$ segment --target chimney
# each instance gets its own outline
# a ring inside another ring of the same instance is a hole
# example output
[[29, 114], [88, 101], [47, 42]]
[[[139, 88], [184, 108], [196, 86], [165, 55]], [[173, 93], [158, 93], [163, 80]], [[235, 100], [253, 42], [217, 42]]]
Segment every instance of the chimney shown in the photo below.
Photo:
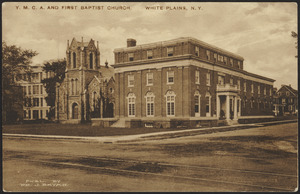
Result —
[[289, 87], [291, 87], [291, 84], [289, 84]]
[[127, 47], [135, 47], [136, 45], [136, 40], [134, 39], [129, 38], [128, 40], [127, 38]]

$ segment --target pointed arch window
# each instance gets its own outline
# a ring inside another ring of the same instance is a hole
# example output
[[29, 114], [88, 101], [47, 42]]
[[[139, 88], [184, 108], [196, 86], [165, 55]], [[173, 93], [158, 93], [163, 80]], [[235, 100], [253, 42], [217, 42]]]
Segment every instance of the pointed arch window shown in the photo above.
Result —
[[168, 91], [166, 95], [165, 94], [166, 100], [166, 114], [168, 117], [173, 116], [175, 116], [175, 98], [176, 96], [174, 91]]
[[147, 92], [146, 97], [145, 95], [146, 101], [146, 116], [149, 117], [153, 117], [154, 115], [154, 100], [155, 96], [154, 96], [153, 92]]
[[77, 53], [73, 52], [73, 68], [76, 68], [76, 54]]
[[129, 93], [127, 97], [128, 105], [128, 116], [131, 117], [135, 117], [135, 101], [136, 97], [134, 93]]
[[90, 61], [90, 69], [93, 69], [93, 53], [90, 53], [89, 57]]

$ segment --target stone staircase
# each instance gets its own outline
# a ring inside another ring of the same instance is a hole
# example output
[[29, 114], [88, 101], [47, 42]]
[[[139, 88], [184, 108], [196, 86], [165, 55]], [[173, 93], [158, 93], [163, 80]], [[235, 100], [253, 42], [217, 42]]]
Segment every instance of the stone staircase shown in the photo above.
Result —
[[125, 128], [126, 125], [125, 124], [126, 119], [124, 118], [119, 118], [116, 122], [111, 125], [111, 127], [118, 128]]

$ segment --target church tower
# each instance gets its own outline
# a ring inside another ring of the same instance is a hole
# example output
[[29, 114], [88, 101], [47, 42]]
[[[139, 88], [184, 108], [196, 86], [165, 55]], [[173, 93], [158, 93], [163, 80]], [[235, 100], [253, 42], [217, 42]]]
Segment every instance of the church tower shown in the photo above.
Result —
[[61, 95], [64, 99], [63, 100], [66, 109], [65, 114], [66, 112], [65, 119], [72, 119], [75, 121], [86, 120], [87, 95], [87, 87], [93, 78], [95, 76], [99, 75], [100, 67], [100, 55], [98, 43], [96, 47], [95, 42], [92, 38], [89, 42], [84, 42], [82, 37], [81, 41], [77, 41], [74, 37], [70, 45], [68, 40], [66, 52], [66, 71], [63, 90], [60, 91], [65, 94]]

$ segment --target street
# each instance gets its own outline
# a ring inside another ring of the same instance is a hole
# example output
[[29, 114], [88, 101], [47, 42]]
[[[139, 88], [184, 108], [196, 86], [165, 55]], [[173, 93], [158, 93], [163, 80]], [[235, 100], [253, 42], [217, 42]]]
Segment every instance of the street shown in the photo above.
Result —
[[246, 129], [172, 138], [158, 139], [146, 139], [142, 141], [135, 141], [119, 143], [105, 143], [94, 141], [83, 141], [41, 138], [3, 137], [3, 187], [5, 191], [48, 192], [66, 191], [71, 192], [86, 192], [91, 191], [95, 192], [156, 191], [283, 191], [294, 191], [298, 187], [297, 160], [298, 135], [297, 128], [298, 123], [292, 123]]

